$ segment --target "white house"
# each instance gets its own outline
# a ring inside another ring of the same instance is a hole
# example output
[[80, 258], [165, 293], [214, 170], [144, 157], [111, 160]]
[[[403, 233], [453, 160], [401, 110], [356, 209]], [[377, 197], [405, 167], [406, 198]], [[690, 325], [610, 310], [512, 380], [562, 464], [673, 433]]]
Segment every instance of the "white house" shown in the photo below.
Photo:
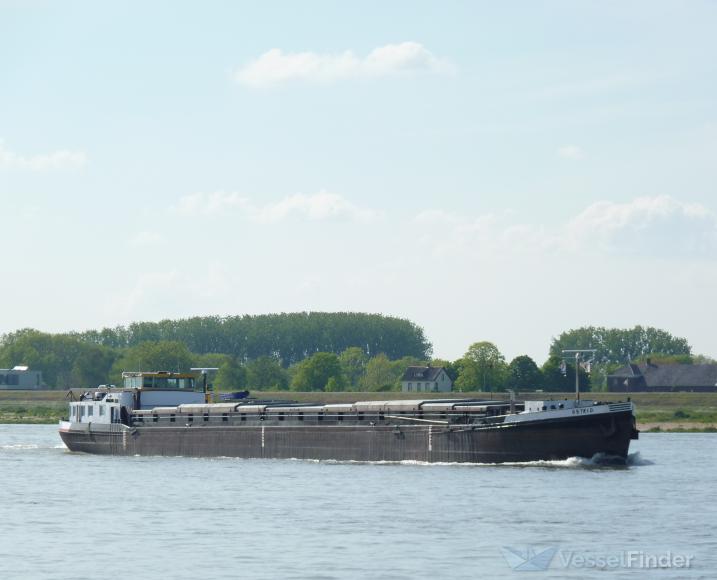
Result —
[[423, 367], [414, 366], [408, 367], [401, 380], [402, 388], [402, 392], [451, 392], [453, 383], [443, 367], [435, 367], [427, 366]]

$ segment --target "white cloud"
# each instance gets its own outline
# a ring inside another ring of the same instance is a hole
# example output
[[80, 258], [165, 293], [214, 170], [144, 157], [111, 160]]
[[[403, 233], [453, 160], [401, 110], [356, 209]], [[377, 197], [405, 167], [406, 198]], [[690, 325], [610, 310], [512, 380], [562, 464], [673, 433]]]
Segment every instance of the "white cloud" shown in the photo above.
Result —
[[3, 141], [0, 139], [0, 169], [14, 169], [34, 171], [41, 171], [63, 169], [75, 169], [84, 167], [87, 162], [87, 157], [85, 153], [80, 151], [60, 150], [52, 152], [27, 156], [18, 154], [6, 148]]
[[420, 240], [431, 248], [431, 252], [438, 258], [467, 253], [473, 258], [481, 260], [503, 260], [507, 255], [517, 252], [532, 254], [550, 249], [556, 242], [554, 236], [547, 233], [542, 226], [531, 224], [519, 224], [509, 222], [510, 212], [472, 216], [436, 210], [427, 210], [419, 213], [414, 219], [422, 234]]
[[353, 78], [370, 78], [400, 74], [425, 72], [434, 73], [451, 72], [454, 68], [451, 64], [436, 57], [418, 42], [404, 42], [397, 44], [391, 44], [376, 48], [363, 58], [356, 56], [351, 50], [336, 54], [324, 54], [312, 52], [286, 53], [277, 48], [272, 49], [235, 71], [234, 78], [238, 83], [254, 88], [270, 86], [295, 81], [326, 83]]
[[322, 191], [316, 194], [308, 195], [299, 193], [288, 196], [278, 202], [253, 207], [250, 213], [251, 219], [260, 223], [273, 223], [281, 221], [292, 215], [297, 215], [310, 220], [346, 219], [363, 222], [373, 221], [381, 217], [380, 212], [359, 207], [340, 195], [328, 192]]
[[254, 204], [249, 198], [238, 193], [221, 191], [210, 193], [196, 193], [183, 196], [172, 209], [179, 214], [187, 216], [205, 215], [212, 216], [230, 213], [242, 216], [251, 221], [262, 224], [277, 223], [293, 217], [297, 217], [312, 221], [332, 220], [341, 219], [362, 222], [370, 222], [382, 218], [381, 212], [360, 207], [338, 194], [323, 191], [313, 194], [292, 194], [276, 202], [264, 204]]
[[559, 157], [567, 159], [576, 160], [580, 160], [585, 158], [585, 154], [582, 148], [576, 145], [566, 145], [558, 148], [557, 153]]
[[569, 222], [566, 228], [569, 240], [583, 247], [594, 246], [598, 249], [629, 254], [649, 254], [666, 257], [681, 255], [696, 257], [705, 255], [713, 257], [717, 249], [717, 215], [700, 204], [685, 203], [668, 196], [641, 197], [625, 203], [603, 201], [592, 204]]
[[473, 217], [436, 210], [423, 211], [413, 219], [424, 233], [420, 240], [437, 256], [463, 255], [468, 254], [473, 258], [503, 260], [508, 256], [571, 253], [633, 256], [637, 255], [658, 258], [715, 258], [717, 251], [717, 215], [701, 205], [682, 202], [668, 196], [639, 197], [626, 203], [604, 201], [595, 203], [565, 222], [550, 227], [534, 223], [510, 223], [508, 214], [497, 216], [490, 214]]
[[225, 213], [247, 208], [249, 204], [248, 198], [236, 192], [230, 192], [218, 191], [216, 192], [206, 193], [200, 192], [186, 195], [180, 198], [179, 202], [170, 209], [176, 213], [187, 216], [195, 216], [199, 215], [212, 216], [220, 215]]

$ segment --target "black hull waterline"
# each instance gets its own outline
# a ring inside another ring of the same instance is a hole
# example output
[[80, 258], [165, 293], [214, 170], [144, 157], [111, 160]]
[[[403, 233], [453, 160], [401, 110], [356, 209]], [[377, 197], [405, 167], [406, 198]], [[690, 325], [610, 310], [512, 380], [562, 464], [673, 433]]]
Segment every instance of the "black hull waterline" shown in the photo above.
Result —
[[626, 460], [630, 441], [636, 437], [633, 413], [627, 411], [583, 416], [499, 424], [490, 426], [409, 424], [287, 425], [274, 422], [242, 426], [201, 424], [164, 426], [108, 424], [88, 424], [60, 430], [62, 439], [70, 451], [115, 455], [126, 455], [300, 459], [351, 461], [400, 461], [482, 463], [526, 462], [544, 460], [559, 460], [574, 457], [590, 458], [597, 455]]

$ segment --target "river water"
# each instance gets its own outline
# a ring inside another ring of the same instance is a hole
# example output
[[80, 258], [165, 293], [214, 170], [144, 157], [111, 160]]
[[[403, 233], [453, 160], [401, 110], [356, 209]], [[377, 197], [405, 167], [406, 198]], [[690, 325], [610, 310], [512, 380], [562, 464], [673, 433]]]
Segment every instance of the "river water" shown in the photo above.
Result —
[[0, 425], [0, 579], [151, 578], [155, 579], [274, 578], [518, 578], [527, 576], [511, 567], [549, 568], [526, 575], [531, 578], [717, 578], [717, 434], [645, 434], [634, 444], [628, 468], [605, 468], [584, 460], [501, 466], [480, 465], [370, 464], [274, 460], [109, 457], [74, 454], [63, 448], [54, 426]]

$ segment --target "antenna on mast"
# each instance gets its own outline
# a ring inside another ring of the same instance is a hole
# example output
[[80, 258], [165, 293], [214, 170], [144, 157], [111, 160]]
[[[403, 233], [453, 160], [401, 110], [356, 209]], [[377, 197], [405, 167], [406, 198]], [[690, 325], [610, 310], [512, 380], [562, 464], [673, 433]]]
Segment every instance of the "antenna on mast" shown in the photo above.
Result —
[[[589, 373], [591, 366], [595, 358], [596, 349], [565, 349], [561, 351], [564, 360], [571, 359], [575, 361], [575, 385], [576, 401], [580, 401], [579, 378], [579, 370], [581, 366]], [[584, 362], [579, 362], [584, 358], [585, 358]]]

